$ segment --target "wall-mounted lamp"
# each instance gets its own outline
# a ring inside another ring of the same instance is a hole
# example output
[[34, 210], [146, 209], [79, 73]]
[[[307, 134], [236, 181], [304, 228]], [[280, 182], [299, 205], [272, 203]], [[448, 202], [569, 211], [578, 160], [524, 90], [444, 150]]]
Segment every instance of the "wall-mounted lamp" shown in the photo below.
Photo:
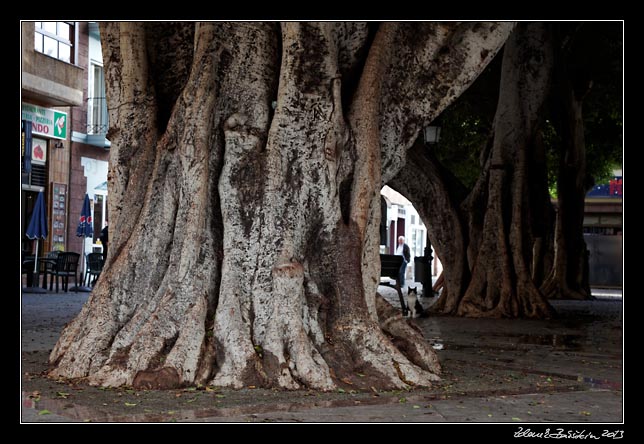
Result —
[[440, 137], [441, 127], [437, 126], [428, 126], [423, 129], [424, 135], [424, 140], [426, 144], [434, 144], [439, 142]]
[[54, 142], [54, 148], [64, 148], [64, 146], [63, 142], [59, 140], [59, 141]]

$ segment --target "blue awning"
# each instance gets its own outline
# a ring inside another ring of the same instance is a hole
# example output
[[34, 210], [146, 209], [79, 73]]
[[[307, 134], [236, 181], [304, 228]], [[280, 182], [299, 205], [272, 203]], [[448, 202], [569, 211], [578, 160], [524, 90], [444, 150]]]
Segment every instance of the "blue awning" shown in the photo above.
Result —
[[101, 148], [108, 149], [111, 147], [111, 143], [107, 138], [106, 140], [105, 134], [94, 134], [90, 135], [74, 131], [73, 130], [71, 137], [72, 142], [76, 142], [98, 147]]

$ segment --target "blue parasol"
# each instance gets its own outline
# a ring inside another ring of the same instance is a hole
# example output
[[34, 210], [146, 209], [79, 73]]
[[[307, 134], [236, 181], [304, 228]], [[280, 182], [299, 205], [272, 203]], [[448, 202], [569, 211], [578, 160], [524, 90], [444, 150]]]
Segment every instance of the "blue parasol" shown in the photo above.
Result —
[[38, 194], [31, 218], [26, 231], [26, 236], [30, 239], [36, 239], [36, 250], [34, 264], [34, 276], [32, 285], [36, 290], [38, 279], [38, 272], [37, 268], [38, 260], [38, 243], [41, 238], [46, 240], [48, 233], [48, 226], [46, 216], [43, 193], [42, 191]]
[[85, 238], [93, 236], [93, 228], [91, 212], [90, 207], [90, 202], [88, 194], [86, 194], [84, 200], [82, 209], [76, 233], [77, 237], [85, 237]]
[[26, 231], [26, 236], [30, 239], [46, 239], [48, 234], [48, 226], [46, 217], [43, 193], [44, 192], [40, 191], [37, 198], [29, 224]]

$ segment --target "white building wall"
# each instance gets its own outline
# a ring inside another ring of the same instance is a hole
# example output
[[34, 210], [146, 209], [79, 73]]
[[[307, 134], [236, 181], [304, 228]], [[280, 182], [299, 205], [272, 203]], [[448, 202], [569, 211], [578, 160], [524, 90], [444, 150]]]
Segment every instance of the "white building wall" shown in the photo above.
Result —
[[[419, 257], [423, 256], [427, 240], [427, 229], [420, 217], [417, 211], [409, 201], [397, 192], [385, 186], [381, 192], [391, 203], [388, 207], [387, 212], [387, 236], [388, 242], [390, 237], [390, 223], [394, 221], [394, 229], [397, 233], [397, 225], [399, 217], [404, 218], [405, 228], [405, 242], [409, 245], [411, 253], [412, 260], [407, 269], [407, 279], [413, 279], [414, 273], [413, 267], [414, 257]], [[432, 272], [435, 277], [441, 274], [443, 268], [433, 249], [431, 253], [434, 258], [432, 262]]]

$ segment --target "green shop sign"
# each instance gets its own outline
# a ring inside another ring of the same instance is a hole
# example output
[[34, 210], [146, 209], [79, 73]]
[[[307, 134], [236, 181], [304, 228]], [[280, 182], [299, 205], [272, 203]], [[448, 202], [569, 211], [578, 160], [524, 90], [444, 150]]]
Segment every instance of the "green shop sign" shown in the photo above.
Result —
[[22, 119], [32, 121], [32, 134], [39, 135], [60, 139], [66, 139], [67, 135], [67, 113], [22, 102]]

